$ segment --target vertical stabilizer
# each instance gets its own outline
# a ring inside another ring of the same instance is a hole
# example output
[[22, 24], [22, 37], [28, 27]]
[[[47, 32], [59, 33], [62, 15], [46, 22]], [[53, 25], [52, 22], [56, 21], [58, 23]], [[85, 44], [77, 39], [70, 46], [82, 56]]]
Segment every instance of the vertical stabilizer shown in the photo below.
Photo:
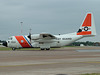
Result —
[[96, 31], [95, 27], [94, 18], [92, 13], [87, 13], [87, 14], [81, 26], [80, 27], [80, 28], [77, 33], [77, 35], [92, 36], [95, 36], [96, 35]]

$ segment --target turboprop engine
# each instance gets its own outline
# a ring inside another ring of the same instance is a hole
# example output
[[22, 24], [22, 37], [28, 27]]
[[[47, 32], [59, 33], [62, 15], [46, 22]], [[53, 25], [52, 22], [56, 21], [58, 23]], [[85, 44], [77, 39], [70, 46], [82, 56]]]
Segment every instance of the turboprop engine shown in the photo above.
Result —
[[31, 35], [31, 39], [34, 40], [38, 40], [40, 38], [40, 34], [33, 34], [35, 35]]

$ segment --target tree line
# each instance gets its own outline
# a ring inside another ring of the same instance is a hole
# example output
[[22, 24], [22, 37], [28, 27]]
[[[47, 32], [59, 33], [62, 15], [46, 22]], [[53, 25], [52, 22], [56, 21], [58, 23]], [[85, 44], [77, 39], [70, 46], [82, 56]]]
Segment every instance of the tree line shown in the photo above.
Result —
[[75, 42], [69, 45], [74, 46], [80, 46], [82, 44], [85, 46], [99, 46], [100, 45], [99, 42], [95, 42], [88, 41], [84, 42]]

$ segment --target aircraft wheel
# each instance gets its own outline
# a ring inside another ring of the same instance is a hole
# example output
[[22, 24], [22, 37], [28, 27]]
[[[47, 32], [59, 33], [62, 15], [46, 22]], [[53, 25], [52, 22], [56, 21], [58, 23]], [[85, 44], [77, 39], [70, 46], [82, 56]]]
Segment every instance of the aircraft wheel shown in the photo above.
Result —
[[43, 48], [41, 48], [41, 50], [46, 50]]
[[15, 48], [12, 48], [13, 51], [15, 51]]
[[50, 48], [46, 48], [46, 50], [50, 50]]

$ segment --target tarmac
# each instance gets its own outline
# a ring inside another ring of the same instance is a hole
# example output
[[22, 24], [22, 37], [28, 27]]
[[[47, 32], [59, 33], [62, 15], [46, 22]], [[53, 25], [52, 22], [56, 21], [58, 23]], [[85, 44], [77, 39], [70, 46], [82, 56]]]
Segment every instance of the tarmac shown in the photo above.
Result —
[[[100, 51], [96, 52], [95, 51], [95, 50], [100, 50], [100, 47], [63, 47], [65, 48], [60, 48], [48, 51], [32, 50], [27, 50], [23, 51], [19, 50], [13, 51], [0, 51], [0, 75], [78, 75], [86, 73], [100, 73]], [[91, 51], [86, 52], [88, 51], [77, 51], [79, 50], [89, 50]], [[90, 50], [94, 50], [94, 51], [92, 51]]]

